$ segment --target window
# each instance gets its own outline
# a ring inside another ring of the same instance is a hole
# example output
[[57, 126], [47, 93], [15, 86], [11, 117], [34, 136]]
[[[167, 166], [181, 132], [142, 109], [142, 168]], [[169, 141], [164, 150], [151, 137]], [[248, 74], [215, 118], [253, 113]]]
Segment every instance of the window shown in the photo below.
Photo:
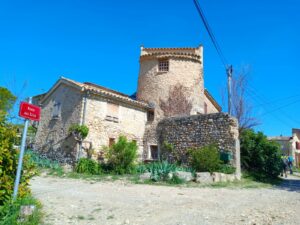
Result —
[[158, 159], [158, 146], [156, 145], [150, 145], [150, 153], [151, 159], [156, 160]]
[[296, 142], [296, 149], [299, 150], [300, 150], [300, 142]]
[[109, 138], [109, 147], [111, 147], [115, 142], [115, 138]]
[[107, 114], [105, 119], [112, 122], [118, 123], [119, 121], [118, 122], [119, 112], [119, 105], [111, 103], [108, 102], [107, 105]]
[[208, 112], [208, 107], [207, 103], [204, 102], [204, 113], [207, 114]]
[[154, 119], [154, 112], [155, 111], [151, 110], [147, 112], [147, 121], [153, 121]]
[[61, 115], [61, 103], [59, 102], [55, 102], [54, 107], [53, 105], [52, 118], [59, 118]]
[[167, 60], [161, 60], [159, 61], [158, 70], [160, 72], [165, 72], [169, 71], [169, 61]]

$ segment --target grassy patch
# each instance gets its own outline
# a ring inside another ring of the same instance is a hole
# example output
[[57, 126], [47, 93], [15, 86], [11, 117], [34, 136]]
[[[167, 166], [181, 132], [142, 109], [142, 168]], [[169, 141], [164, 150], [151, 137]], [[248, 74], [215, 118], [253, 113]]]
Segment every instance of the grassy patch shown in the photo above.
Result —
[[[37, 200], [30, 196], [27, 196], [14, 202], [9, 204], [9, 203], [5, 205], [0, 207], [0, 225], [37, 225], [41, 224], [42, 215], [41, 210], [41, 205]], [[22, 205], [35, 205], [36, 207], [34, 213], [23, 221], [18, 221], [19, 217], [20, 209]]]
[[114, 215], [111, 215], [107, 217], [107, 220], [114, 219]]

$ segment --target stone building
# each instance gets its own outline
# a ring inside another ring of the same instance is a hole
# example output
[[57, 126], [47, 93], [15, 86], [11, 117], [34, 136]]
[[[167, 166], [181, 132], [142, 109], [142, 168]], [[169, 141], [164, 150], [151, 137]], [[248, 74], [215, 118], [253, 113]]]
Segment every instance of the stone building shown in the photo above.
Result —
[[294, 129], [296, 128], [292, 129], [292, 136], [278, 136], [268, 137], [269, 140], [271, 140], [275, 141], [280, 144], [281, 148], [283, 154], [287, 156], [292, 156], [294, 159], [294, 166], [300, 167], [300, 129]]
[[222, 109], [214, 99], [204, 87], [203, 66], [203, 48], [200, 46], [195, 48], [147, 48], [141, 47], [140, 62], [140, 68], [138, 80], [138, 88], [136, 94], [131, 96], [88, 82], [82, 83], [62, 77], [55, 83], [47, 93], [37, 96], [34, 100], [36, 104], [40, 104], [42, 108], [41, 120], [38, 126], [34, 148], [46, 156], [61, 162], [73, 163], [77, 158], [79, 149], [75, 142], [71, 140], [68, 130], [72, 124], [86, 124], [89, 128], [89, 133], [84, 144], [83, 148], [93, 148], [97, 154], [103, 146], [109, 146], [122, 134], [130, 140], [135, 140], [139, 148], [139, 155], [141, 159], [146, 160], [156, 159], [158, 154], [158, 143], [156, 135], [157, 124], [164, 118], [217, 113]]

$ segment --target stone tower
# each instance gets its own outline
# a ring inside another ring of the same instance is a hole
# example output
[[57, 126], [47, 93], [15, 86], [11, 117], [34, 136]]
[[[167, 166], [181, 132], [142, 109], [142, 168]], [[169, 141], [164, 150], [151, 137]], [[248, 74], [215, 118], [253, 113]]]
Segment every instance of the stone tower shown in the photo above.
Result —
[[151, 153], [150, 147], [157, 145], [155, 134], [157, 124], [162, 118], [166, 117], [198, 114], [200, 113], [204, 113], [204, 91], [203, 68], [203, 47], [201, 46], [194, 48], [147, 48], [141, 47], [140, 62], [140, 67], [138, 83], [137, 100], [147, 102], [153, 109], [148, 116], [148, 126], [145, 133], [144, 142], [145, 142], [144, 149], [146, 149], [144, 156], [147, 159]]

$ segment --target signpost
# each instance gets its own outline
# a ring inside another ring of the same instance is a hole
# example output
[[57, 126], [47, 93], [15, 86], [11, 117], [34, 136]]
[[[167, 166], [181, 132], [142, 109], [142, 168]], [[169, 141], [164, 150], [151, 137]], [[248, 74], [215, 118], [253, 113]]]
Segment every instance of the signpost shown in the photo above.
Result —
[[26, 139], [28, 127], [29, 120], [39, 121], [40, 119], [41, 108], [32, 104], [31, 105], [32, 99], [30, 96], [28, 104], [27, 102], [21, 102], [19, 113], [19, 116], [25, 118], [24, 130], [23, 131], [21, 145], [17, 171], [16, 177], [14, 185], [13, 200], [17, 200], [16, 199], [18, 192], [18, 188], [20, 180], [22, 167], [24, 152], [25, 151]]

